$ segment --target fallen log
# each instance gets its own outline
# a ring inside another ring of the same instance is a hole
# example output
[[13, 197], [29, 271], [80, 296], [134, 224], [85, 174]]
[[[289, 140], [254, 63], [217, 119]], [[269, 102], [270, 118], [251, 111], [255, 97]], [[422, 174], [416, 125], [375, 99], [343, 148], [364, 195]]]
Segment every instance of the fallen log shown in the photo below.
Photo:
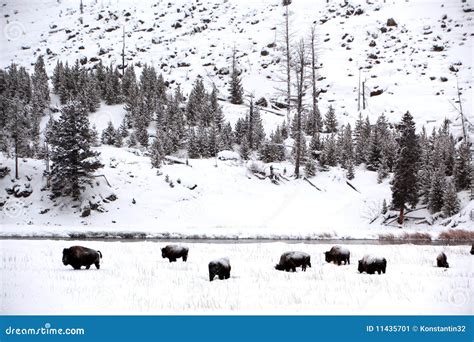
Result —
[[308, 178], [304, 177], [303, 179], [309, 183], [310, 185], [319, 191], [323, 191], [322, 190], [312, 183]]
[[352, 189], [359, 193], [361, 192], [353, 186], [350, 182], [346, 181], [346, 184], [350, 186]]

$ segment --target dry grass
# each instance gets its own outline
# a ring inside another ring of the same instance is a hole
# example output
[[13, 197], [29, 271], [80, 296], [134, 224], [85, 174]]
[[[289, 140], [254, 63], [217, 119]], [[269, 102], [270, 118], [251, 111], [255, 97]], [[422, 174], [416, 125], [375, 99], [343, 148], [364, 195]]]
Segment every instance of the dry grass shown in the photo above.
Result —
[[441, 232], [438, 236], [439, 240], [448, 241], [474, 241], [474, 231], [472, 231], [461, 229], [449, 229], [449, 230]]
[[404, 234], [400, 235], [395, 235], [391, 233], [383, 234], [379, 234], [379, 240], [384, 241], [431, 241], [432, 239], [430, 234], [428, 233], [414, 232], [416, 233], [409, 233], [405, 232]]

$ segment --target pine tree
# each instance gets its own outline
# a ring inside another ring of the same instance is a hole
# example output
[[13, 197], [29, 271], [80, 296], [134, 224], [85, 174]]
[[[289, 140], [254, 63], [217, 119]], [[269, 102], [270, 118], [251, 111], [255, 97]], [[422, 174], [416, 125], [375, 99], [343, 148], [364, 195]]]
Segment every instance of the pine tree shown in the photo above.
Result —
[[30, 127], [30, 114], [28, 110], [29, 107], [18, 97], [9, 98], [7, 105], [5, 132], [7, 136], [5, 140], [10, 142], [6, 144], [13, 147], [13, 154], [15, 158], [15, 178], [19, 180], [19, 158], [29, 156], [30, 152], [29, 150], [28, 139]]
[[52, 192], [54, 196], [71, 196], [74, 200], [78, 200], [82, 191], [86, 188], [86, 185], [92, 185], [93, 173], [103, 166], [98, 159], [100, 154], [91, 149], [91, 132], [86, 109], [80, 106], [79, 102], [71, 102], [61, 108], [61, 115], [57, 124], [57, 128], [53, 132], [49, 142], [52, 146], [51, 153], [51, 160], [53, 164], [51, 171]]
[[115, 144], [116, 140], [116, 132], [114, 127], [111, 121], [109, 121], [107, 126], [103, 131], [101, 136], [101, 140], [102, 144], [113, 145]]
[[161, 132], [157, 131], [156, 137], [151, 146], [151, 161], [152, 167], [156, 168], [160, 168], [165, 156], [164, 150], [162, 144], [161, 138], [162, 134]]
[[428, 208], [434, 213], [441, 211], [443, 204], [443, 195], [445, 191], [446, 187], [445, 174], [445, 169], [443, 164], [442, 167], [438, 168], [432, 176], [431, 185], [429, 196]]
[[226, 123], [223, 127], [219, 139], [220, 137], [220, 146], [225, 150], [231, 150], [234, 142], [232, 127], [230, 123]]
[[443, 205], [442, 210], [444, 217], [449, 217], [454, 215], [458, 213], [460, 209], [460, 203], [459, 201], [454, 183], [450, 181], [446, 184], [446, 189], [443, 195]]
[[241, 84], [241, 80], [239, 74], [236, 63], [237, 63], [236, 58], [236, 52], [235, 47], [233, 51], [232, 62], [232, 67], [230, 85], [229, 91], [230, 93], [230, 102], [233, 104], [242, 104], [243, 102], [243, 89]]
[[264, 127], [262, 122], [259, 109], [253, 105], [253, 101], [251, 100], [249, 113], [246, 119], [247, 127], [247, 141], [251, 150], [257, 150], [260, 148], [263, 141], [265, 137]]
[[371, 126], [368, 116], [365, 121], [362, 118], [360, 113], [359, 118], [356, 122], [354, 133], [355, 150], [354, 155], [355, 153], [355, 164], [359, 165], [362, 163], [367, 163], [368, 157], [368, 149], [371, 133]]
[[339, 157], [342, 168], [348, 168], [348, 164], [351, 163], [353, 164], [354, 155], [353, 146], [352, 136], [352, 132], [350, 124], [349, 124], [342, 128], [341, 129], [341, 133], [342, 133], [340, 145], [340, 150]]
[[382, 207], [381, 214], [384, 215], [388, 212], [388, 208], [387, 204], [386, 199], [384, 199], [382, 205]]
[[335, 135], [333, 132], [331, 135], [327, 137], [324, 143], [322, 152], [320, 158], [320, 162], [322, 166], [336, 166], [337, 162], [337, 149]]
[[240, 145], [240, 155], [243, 160], [248, 160], [251, 151], [250, 150], [249, 144], [246, 138], [245, 137], [242, 141], [242, 142]]
[[382, 183], [383, 180], [388, 177], [389, 173], [389, 168], [387, 164], [387, 158], [384, 156], [382, 156], [382, 159], [377, 171], [377, 181], [379, 184]]
[[347, 169], [347, 174], [346, 176], [348, 180], [350, 180], [354, 179], [355, 175], [354, 165], [352, 160], [351, 158], [348, 162]]
[[196, 126], [200, 120], [203, 116], [207, 109], [207, 95], [201, 78], [197, 78], [195, 82], [192, 90], [189, 96], [186, 108], [186, 121], [189, 126]]
[[325, 120], [326, 132], [329, 133], [337, 133], [337, 129], [338, 123], [336, 117], [335, 111], [331, 104], [331, 106], [329, 108], [327, 114], [326, 112]]
[[408, 203], [414, 207], [418, 201], [417, 165], [420, 153], [419, 152], [418, 138], [415, 131], [415, 125], [413, 118], [409, 112], [404, 114], [400, 126], [400, 146], [399, 155], [394, 170], [394, 176], [392, 186], [392, 202], [395, 208], [400, 209], [400, 213], [398, 223], [403, 225], [405, 204]]
[[456, 157], [454, 171], [454, 176], [456, 184], [457, 189], [460, 190], [469, 189], [471, 185], [472, 178], [472, 167], [470, 163], [470, 152], [469, 148], [468, 143], [462, 142], [456, 152]]
[[305, 171], [306, 177], [314, 177], [316, 174], [316, 163], [313, 157], [309, 156], [306, 161], [305, 164]]
[[319, 132], [316, 132], [312, 137], [310, 141], [309, 149], [309, 153], [312, 158], [317, 159], [319, 156], [320, 151], [321, 153], [322, 146]]
[[50, 98], [48, 83], [48, 77], [45, 69], [44, 60], [42, 55], [40, 55], [35, 63], [34, 72], [31, 79], [32, 81], [32, 92], [37, 94], [37, 99], [41, 100], [41, 102], [37, 104], [39, 105], [38, 110], [41, 112], [49, 106]]

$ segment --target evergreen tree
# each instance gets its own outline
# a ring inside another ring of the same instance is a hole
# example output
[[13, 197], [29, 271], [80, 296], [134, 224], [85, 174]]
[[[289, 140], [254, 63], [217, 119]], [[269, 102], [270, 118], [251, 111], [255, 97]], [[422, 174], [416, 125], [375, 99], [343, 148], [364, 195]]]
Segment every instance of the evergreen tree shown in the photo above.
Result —
[[462, 190], [470, 188], [471, 183], [472, 179], [471, 180], [472, 174], [472, 167], [470, 163], [470, 152], [469, 148], [468, 143], [462, 142], [456, 152], [456, 157], [454, 171], [454, 176], [456, 184], [457, 189]]
[[80, 106], [79, 102], [71, 102], [61, 108], [61, 115], [57, 124], [57, 129], [53, 131], [49, 141], [52, 146], [51, 153], [51, 160], [53, 164], [51, 171], [52, 192], [54, 196], [71, 196], [74, 200], [78, 200], [82, 191], [85, 189], [86, 185], [92, 184], [93, 174], [95, 171], [103, 166], [98, 159], [100, 154], [91, 149], [91, 132], [86, 109]]
[[348, 180], [350, 180], [354, 179], [355, 175], [354, 165], [352, 160], [351, 158], [348, 162], [347, 170], [347, 174], [346, 176]]
[[442, 210], [443, 214], [445, 217], [449, 217], [454, 215], [458, 213], [460, 209], [460, 203], [459, 201], [454, 183], [450, 181], [450, 182], [447, 183], [446, 189], [443, 195], [443, 205]]
[[335, 111], [331, 104], [331, 106], [329, 108], [327, 114], [326, 112], [325, 120], [326, 132], [329, 133], [337, 133], [337, 129], [338, 123], [336, 117]]
[[203, 115], [207, 109], [207, 95], [201, 78], [197, 78], [197, 79], [189, 96], [186, 108], [186, 121], [189, 126], [196, 126], [199, 122]]
[[32, 83], [32, 92], [37, 95], [38, 104], [38, 109], [42, 114], [42, 111], [48, 107], [50, 102], [50, 97], [48, 83], [48, 77], [45, 69], [44, 60], [41, 54], [37, 60], [35, 64], [34, 71], [32, 78], [31, 77]]
[[219, 139], [220, 137], [220, 146], [225, 150], [230, 150], [232, 149], [233, 141], [233, 134], [232, 127], [230, 123], [226, 123], [223, 127]]
[[157, 133], [156, 137], [151, 146], [151, 161], [152, 167], [156, 168], [160, 168], [165, 156], [164, 150], [162, 144], [161, 138], [162, 134], [161, 132], [157, 131]]
[[386, 199], [384, 199], [382, 205], [382, 207], [381, 214], [384, 215], [388, 212], [388, 208], [387, 204]]
[[327, 137], [324, 143], [320, 158], [320, 164], [323, 166], [336, 166], [337, 164], [337, 149], [335, 135], [333, 132], [332, 134]]
[[30, 155], [29, 143], [28, 139], [30, 127], [30, 114], [28, 110], [29, 107], [17, 97], [14, 97], [8, 100], [6, 116], [5, 132], [6, 136], [5, 140], [8, 141], [7, 146], [11, 146], [13, 149], [13, 153], [15, 160], [15, 178], [19, 180], [19, 158], [26, 157]]
[[389, 169], [387, 161], [387, 158], [384, 156], [382, 156], [382, 159], [378, 168], [377, 173], [377, 181], [379, 184], [382, 183], [383, 180], [388, 177], [389, 173]]
[[246, 118], [247, 132], [247, 140], [250, 150], [256, 150], [260, 149], [262, 143], [265, 137], [265, 134], [261, 118], [259, 109], [253, 105], [253, 101], [251, 100], [249, 113]]
[[345, 129], [341, 129], [342, 137], [341, 135], [340, 150], [339, 157], [341, 165], [344, 168], [348, 168], [348, 164], [351, 163], [353, 164], [354, 155], [353, 146], [352, 136], [352, 132], [350, 124], [346, 125], [348, 126], [342, 127]]
[[117, 134], [113, 125], [111, 121], [109, 121], [107, 127], [103, 130], [102, 134], [101, 139], [102, 144], [113, 145], [116, 143], [116, 136]]
[[400, 209], [400, 213], [398, 223], [403, 225], [405, 204], [408, 203], [413, 207], [418, 203], [417, 163], [420, 154], [419, 151], [418, 138], [415, 131], [415, 125], [413, 118], [409, 112], [405, 113], [399, 126], [400, 131], [399, 154], [394, 171], [394, 176], [392, 186], [392, 202], [395, 208]]
[[316, 163], [313, 157], [311, 156], [309, 156], [306, 161], [305, 164], [305, 173], [307, 177], [314, 177], [316, 174]]
[[443, 195], [445, 191], [446, 187], [445, 174], [445, 169], [443, 164], [443, 166], [435, 170], [431, 182], [431, 187], [429, 195], [429, 200], [428, 207], [433, 214], [442, 210], [443, 204]]
[[243, 88], [241, 84], [241, 80], [239, 74], [236, 63], [237, 63], [236, 58], [236, 53], [235, 48], [233, 52], [232, 63], [232, 67], [230, 85], [229, 91], [230, 93], [230, 102], [234, 104], [242, 104], [243, 102]]
[[319, 156], [320, 151], [321, 153], [322, 146], [319, 132], [316, 132], [312, 137], [310, 141], [309, 149], [309, 153], [312, 158], [317, 159]]
[[371, 133], [371, 127], [370, 122], [367, 116], [365, 121], [362, 118], [360, 113], [359, 118], [356, 122], [354, 133], [355, 149], [355, 164], [358, 165], [362, 163], [367, 163], [368, 157], [368, 149]]

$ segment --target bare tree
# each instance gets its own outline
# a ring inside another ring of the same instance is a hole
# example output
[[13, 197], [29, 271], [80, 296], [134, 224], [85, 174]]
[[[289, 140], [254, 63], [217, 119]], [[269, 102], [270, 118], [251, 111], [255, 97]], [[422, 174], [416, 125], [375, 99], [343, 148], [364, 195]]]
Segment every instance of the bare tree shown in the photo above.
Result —
[[121, 53], [122, 60], [122, 77], [124, 76], [125, 66], [125, 26], [123, 26], [123, 37], [122, 54]]
[[319, 109], [318, 105], [318, 101], [319, 93], [317, 89], [316, 76], [316, 71], [317, 67], [316, 65], [317, 61], [316, 40], [316, 28], [314, 24], [311, 28], [310, 37], [311, 59], [311, 75], [312, 97], [312, 112], [311, 125], [313, 132], [313, 134], [320, 131], [323, 127], [320, 127], [321, 123], [321, 118]]
[[290, 42], [289, 19], [289, 13], [288, 9], [289, 3], [287, 2], [285, 7], [286, 11], [285, 16], [285, 38], [284, 36], [285, 42], [286, 61], [287, 83], [287, 115], [288, 125], [290, 125], [290, 117], [291, 95], [291, 61]]
[[297, 98], [296, 107], [296, 127], [295, 142], [296, 146], [295, 165], [295, 174], [296, 178], [300, 178], [300, 169], [302, 149], [302, 126], [303, 100], [305, 85], [305, 66], [307, 62], [306, 57], [306, 51], [304, 39], [301, 39], [296, 50], [296, 59], [294, 68], [296, 77], [296, 94]]

